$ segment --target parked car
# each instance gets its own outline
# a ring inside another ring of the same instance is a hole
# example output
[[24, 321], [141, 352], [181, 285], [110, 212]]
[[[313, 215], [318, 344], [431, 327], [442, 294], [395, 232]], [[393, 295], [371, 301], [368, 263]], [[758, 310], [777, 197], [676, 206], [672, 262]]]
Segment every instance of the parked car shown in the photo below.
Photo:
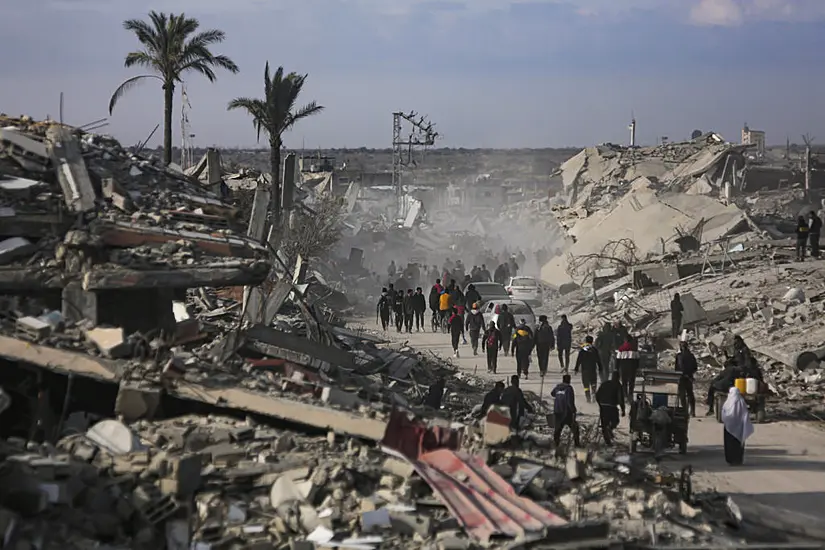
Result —
[[538, 281], [532, 277], [519, 276], [515, 277], [511, 277], [505, 289], [513, 299], [522, 300], [528, 304], [541, 306], [543, 303], [543, 293], [542, 288]]
[[[473, 284], [476, 290], [480, 295], [482, 305], [491, 300], [509, 300], [510, 296], [504, 286], [500, 283], [488, 282], [478, 282], [470, 284]], [[466, 296], [469, 284], [462, 290]]]
[[537, 323], [537, 319], [533, 311], [529, 305], [521, 300], [508, 299], [504, 300], [497, 299], [488, 302], [483, 306], [482, 311], [484, 315], [485, 323], [492, 321], [498, 324], [498, 319], [501, 309], [501, 305], [507, 305], [508, 310], [512, 313], [517, 326], [523, 319], [531, 329], [535, 330]]

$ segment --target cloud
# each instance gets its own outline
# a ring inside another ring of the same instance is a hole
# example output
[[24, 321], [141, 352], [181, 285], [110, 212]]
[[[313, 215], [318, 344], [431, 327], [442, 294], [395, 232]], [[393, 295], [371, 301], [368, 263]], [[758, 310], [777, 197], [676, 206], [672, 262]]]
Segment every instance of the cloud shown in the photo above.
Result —
[[736, 0], [701, 0], [691, 9], [690, 16], [691, 22], [698, 25], [717, 26], [736, 26], [741, 25], [744, 21], [744, 14], [742, 8]]

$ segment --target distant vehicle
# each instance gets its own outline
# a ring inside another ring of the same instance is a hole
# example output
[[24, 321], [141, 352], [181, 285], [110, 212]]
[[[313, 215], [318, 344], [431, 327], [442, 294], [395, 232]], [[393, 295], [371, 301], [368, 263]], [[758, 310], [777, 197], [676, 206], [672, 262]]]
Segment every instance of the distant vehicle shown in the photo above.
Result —
[[[472, 284], [480, 295], [482, 305], [491, 300], [509, 300], [510, 296], [504, 286], [500, 283], [488, 282], [477, 282]], [[469, 284], [463, 289], [464, 294], [466, 295]]]
[[522, 300], [514, 300], [509, 298], [504, 300], [498, 299], [487, 302], [482, 309], [486, 325], [491, 321], [498, 323], [498, 318], [501, 311], [501, 305], [506, 305], [508, 309], [513, 315], [517, 326], [523, 319], [530, 328], [535, 330], [537, 323], [536, 317], [530, 306]]
[[543, 304], [543, 295], [542, 288], [538, 281], [532, 277], [516, 276], [518, 277], [511, 277], [505, 289], [513, 299], [521, 300], [529, 304], [539, 306]]

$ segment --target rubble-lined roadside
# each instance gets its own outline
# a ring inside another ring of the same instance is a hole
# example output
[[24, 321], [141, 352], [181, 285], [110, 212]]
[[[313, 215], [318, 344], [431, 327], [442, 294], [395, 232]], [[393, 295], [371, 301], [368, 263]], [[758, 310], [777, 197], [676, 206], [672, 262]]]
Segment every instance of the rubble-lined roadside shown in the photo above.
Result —
[[[588, 439], [588, 452], [552, 448], [548, 424], [540, 413], [529, 431], [511, 439], [506, 410], [497, 409], [481, 424], [473, 416], [488, 387], [433, 354], [389, 343], [368, 331], [348, 329], [340, 319], [350, 304], [332, 299], [337, 281], [299, 266], [282, 266], [233, 216], [233, 207], [192, 178], [131, 155], [112, 140], [46, 122], [4, 118], [0, 144], [1, 257], [0, 280], [0, 356], [2, 360], [0, 406], [6, 438], [0, 447], [0, 507], [5, 545], [16, 548], [356, 548], [417, 548], [526, 547], [609, 548], [731, 543], [756, 537], [722, 496], [692, 494], [689, 486], [621, 454], [602, 451], [595, 436]], [[423, 405], [425, 393], [443, 377], [447, 391], [438, 409]], [[543, 415], [547, 406], [528, 396]], [[249, 307], [253, 293], [260, 308]]]

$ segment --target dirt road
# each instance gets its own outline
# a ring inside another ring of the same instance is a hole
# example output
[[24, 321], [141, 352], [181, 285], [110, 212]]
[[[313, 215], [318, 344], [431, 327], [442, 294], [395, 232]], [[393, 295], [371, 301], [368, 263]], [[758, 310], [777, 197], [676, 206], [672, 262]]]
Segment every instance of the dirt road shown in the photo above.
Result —
[[[684, 455], [673, 454], [666, 457], [663, 462], [676, 468], [686, 464], [692, 465], [699, 482], [734, 495], [751, 496], [761, 503], [804, 513], [825, 520], [825, 432], [820, 425], [801, 422], [779, 422], [756, 425], [754, 435], [748, 440], [744, 466], [730, 467], [725, 463], [722, 448], [722, 426], [713, 418], [704, 418], [705, 406], [697, 405], [698, 418], [691, 420], [688, 453]], [[486, 375], [486, 356], [474, 356], [469, 345], [460, 346], [460, 359], [453, 359], [448, 335], [434, 334], [430, 331], [408, 334], [399, 334], [393, 330], [386, 334], [394, 341], [408, 341], [414, 348], [431, 350], [458, 365], [460, 369], [491, 380], [506, 380], [516, 371], [515, 358], [499, 356], [498, 376]], [[550, 402], [549, 391], [562, 378], [555, 353], [551, 353], [550, 370], [542, 388], [534, 355], [530, 378], [521, 381], [522, 390], [544, 395], [543, 399]], [[585, 421], [596, 422], [597, 406], [585, 402], [580, 382], [574, 374], [573, 383], [577, 390], [577, 404]], [[375, 322], [361, 321], [364, 327], [375, 330]], [[627, 419], [622, 419], [620, 431], [627, 431]], [[575, 358], [575, 354], [571, 359], [571, 372]], [[703, 396], [697, 395], [697, 402], [703, 400]]]

